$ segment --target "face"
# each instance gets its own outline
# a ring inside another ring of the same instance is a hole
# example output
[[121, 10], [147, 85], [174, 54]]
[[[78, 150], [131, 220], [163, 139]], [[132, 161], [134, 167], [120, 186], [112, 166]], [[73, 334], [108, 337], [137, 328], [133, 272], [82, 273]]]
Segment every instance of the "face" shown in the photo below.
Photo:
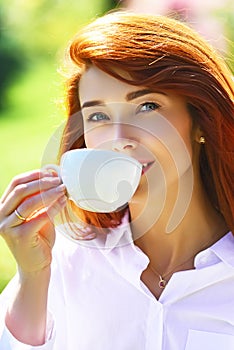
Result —
[[159, 188], [160, 181], [168, 186], [178, 180], [192, 165], [192, 140], [193, 136], [192, 121], [187, 109], [185, 99], [171, 92], [165, 91], [158, 91], [156, 86], [154, 91], [142, 86], [135, 86], [119, 81], [93, 66], [82, 75], [79, 86], [79, 95], [82, 111], [84, 126], [85, 141], [87, 148], [108, 149], [127, 154], [138, 160], [143, 165], [142, 178], [139, 188], [143, 188], [146, 183], [151, 183], [153, 189]]

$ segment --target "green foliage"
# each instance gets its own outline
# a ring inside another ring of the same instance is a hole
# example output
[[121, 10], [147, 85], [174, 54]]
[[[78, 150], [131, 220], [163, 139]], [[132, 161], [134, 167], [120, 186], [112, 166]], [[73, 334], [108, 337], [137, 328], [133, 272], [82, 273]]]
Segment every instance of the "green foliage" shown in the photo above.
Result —
[[70, 0], [66, 1], [58, 0], [52, 0], [48, 1], [44, 0], [26, 0], [22, 1], [14, 0], [3, 1], [3, 5], [7, 19], [9, 29], [14, 35], [18, 42], [23, 46], [25, 51], [30, 55], [39, 59], [51, 57], [53, 59], [57, 50], [67, 43], [67, 42], [83, 24], [87, 23], [91, 19], [103, 13], [110, 6], [108, 0], [102, 0], [76, 1]]
[[32, 61], [50, 60], [54, 61], [55, 57], [60, 54], [71, 37], [76, 33], [80, 26], [87, 22], [92, 18], [104, 12], [110, 5], [108, 0], [98, 1], [100, 0], [82, 1], [65, 1], [53, 0], [49, 1], [41, 0], [24, 0], [20, 1], [16, 0], [2, 0], [0, 6], [0, 26], [1, 30], [0, 45], [0, 64], [1, 68], [0, 87], [0, 109], [7, 106], [7, 96], [5, 93], [8, 87], [14, 82], [17, 77], [16, 73], [20, 71], [23, 73], [23, 69]]
[[6, 92], [8, 88], [16, 79], [17, 75], [24, 66], [23, 51], [21, 47], [12, 35], [8, 31], [4, 22], [3, 12], [0, 12], [0, 26], [1, 30], [0, 41], [0, 68], [1, 66], [0, 75], [0, 110], [7, 106], [6, 99]]
[[1, 160], [2, 170], [0, 174], [0, 195], [8, 183], [13, 176], [21, 172], [40, 167], [41, 157], [47, 141], [54, 130], [61, 121], [63, 116], [63, 110], [57, 105], [56, 101], [62, 94], [62, 86], [60, 83], [60, 77], [56, 71], [55, 66], [51, 64], [38, 63], [31, 66], [12, 88], [8, 90], [8, 98], [11, 108], [7, 109], [0, 120], [0, 138]]
[[227, 49], [226, 60], [229, 65], [230, 69], [234, 72], [234, 4], [233, 0], [227, 0], [226, 6], [223, 7], [218, 10], [215, 11], [214, 16], [223, 24], [224, 30], [225, 31], [224, 35], [227, 45]]

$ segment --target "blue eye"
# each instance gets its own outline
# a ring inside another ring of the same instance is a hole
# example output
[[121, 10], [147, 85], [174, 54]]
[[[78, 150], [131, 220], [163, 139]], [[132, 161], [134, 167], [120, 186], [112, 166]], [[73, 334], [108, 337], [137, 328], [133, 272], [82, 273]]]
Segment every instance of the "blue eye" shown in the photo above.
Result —
[[91, 114], [88, 118], [88, 122], [89, 121], [97, 122], [105, 120], [110, 120], [110, 119], [106, 114], [99, 112]]
[[157, 103], [151, 102], [147, 102], [142, 104], [138, 107], [137, 112], [148, 112], [156, 110], [160, 107]]

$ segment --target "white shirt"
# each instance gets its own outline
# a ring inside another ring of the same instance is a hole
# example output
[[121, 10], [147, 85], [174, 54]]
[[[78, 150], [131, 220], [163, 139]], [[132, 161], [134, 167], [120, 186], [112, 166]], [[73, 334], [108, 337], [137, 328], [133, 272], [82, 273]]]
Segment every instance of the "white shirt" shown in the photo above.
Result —
[[141, 273], [148, 265], [149, 259], [131, 240], [131, 231], [128, 223], [124, 223], [105, 237], [99, 237], [92, 241], [76, 244], [59, 233], [57, 237], [53, 253], [54, 257], [53, 262], [48, 304], [49, 310], [47, 333], [47, 340], [44, 345], [35, 347], [21, 343], [11, 335], [4, 325], [4, 316], [8, 297], [14, 289], [16, 277], [6, 288], [3, 292], [0, 299], [0, 313], [2, 320], [0, 327], [0, 350], [151, 350], [234, 350], [234, 238], [232, 233], [228, 233], [211, 247], [199, 253], [195, 258], [195, 269], [174, 273], [163, 292], [158, 301], [140, 279]]

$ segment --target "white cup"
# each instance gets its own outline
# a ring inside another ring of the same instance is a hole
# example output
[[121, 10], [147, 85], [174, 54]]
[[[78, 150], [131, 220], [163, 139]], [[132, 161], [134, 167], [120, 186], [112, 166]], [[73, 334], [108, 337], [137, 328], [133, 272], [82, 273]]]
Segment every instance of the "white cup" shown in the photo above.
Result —
[[142, 171], [142, 165], [135, 159], [122, 153], [107, 150], [85, 149], [77, 149], [65, 152], [61, 158], [60, 166], [53, 164], [46, 165], [45, 168], [55, 170], [58, 174], [66, 187], [69, 198], [79, 207], [88, 211], [105, 213], [115, 211], [127, 204], [133, 195], [137, 188], [139, 183]]

